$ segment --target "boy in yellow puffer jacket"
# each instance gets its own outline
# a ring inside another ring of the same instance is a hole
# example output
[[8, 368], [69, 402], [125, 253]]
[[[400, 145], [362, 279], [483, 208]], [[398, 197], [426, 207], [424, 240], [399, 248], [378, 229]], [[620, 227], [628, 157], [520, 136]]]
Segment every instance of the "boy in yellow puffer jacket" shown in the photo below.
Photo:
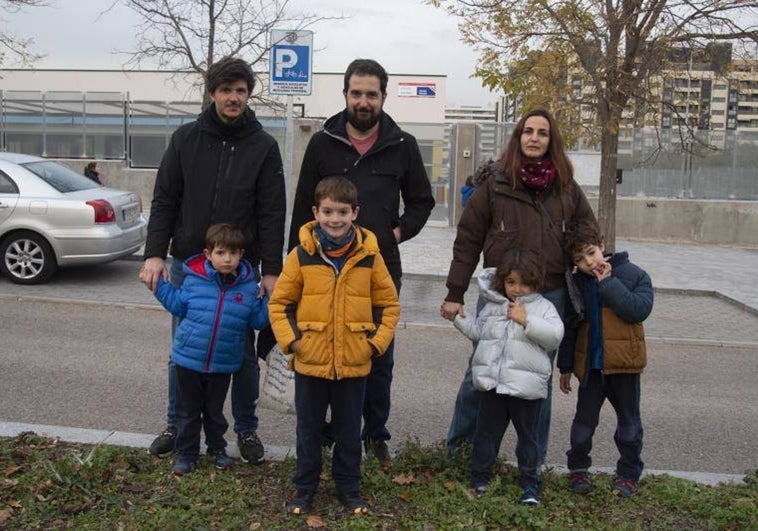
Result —
[[329, 177], [320, 181], [315, 190], [314, 221], [302, 226], [299, 233], [300, 244], [289, 253], [269, 304], [272, 329], [283, 352], [294, 354], [292, 362], [295, 372], [295, 402], [297, 417], [297, 466], [294, 478], [296, 494], [285, 506], [290, 514], [303, 514], [309, 511], [318, 485], [322, 466], [321, 453], [321, 435], [327, 409], [331, 408], [331, 422], [335, 443], [332, 459], [332, 474], [339, 499], [350, 513], [363, 514], [369, 510], [360, 494], [360, 464], [362, 453], [360, 434], [364, 393], [372, 358], [383, 354], [392, 340], [400, 309], [396, 288], [381, 256], [374, 233], [353, 224], [358, 214], [357, 191], [353, 183], [343, 177]]

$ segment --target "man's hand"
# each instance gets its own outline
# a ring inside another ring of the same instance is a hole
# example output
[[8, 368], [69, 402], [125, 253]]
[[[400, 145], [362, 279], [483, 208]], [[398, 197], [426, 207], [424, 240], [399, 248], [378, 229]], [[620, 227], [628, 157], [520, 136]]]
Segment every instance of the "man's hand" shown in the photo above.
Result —
[[572, 391], [571, 382], [571, 372], [566, 374], [561, 374], [559, 379], [559, 383], [560, 389], [564, 394], [568, 394]]
[[440, 311], [441, 316], [445, 319], [450, 321], [454, 321], [456, 315], [461, 315], [464, 319], [466, 316], [462, 304], [455, 302], [447, 301], [443, 301]]
[[397, 243], [400, 243], [401, 239], [401, 231], [399, 226], [393, 228], [393, 233]]
[[523, 302], [509, 302], [508, 305], [507, 314], [508, 318], [522, 326], [526, 327], [527, 319], [527, 314]]
[[150, 257], [145, 260], [139, 272], [139, 279], [154, 293], [156, 292], [158, 284], [158, 279], [162, 276], [165, 282], [169, 280], [169, 275], [165, 264], [165, 260], [159, 257]]
[[260, 284], [260, 288], [258, 298], [262, 298], [267, 295], [271, 298], [273, 294], [278, 275], [264, 275], [261, 280]]

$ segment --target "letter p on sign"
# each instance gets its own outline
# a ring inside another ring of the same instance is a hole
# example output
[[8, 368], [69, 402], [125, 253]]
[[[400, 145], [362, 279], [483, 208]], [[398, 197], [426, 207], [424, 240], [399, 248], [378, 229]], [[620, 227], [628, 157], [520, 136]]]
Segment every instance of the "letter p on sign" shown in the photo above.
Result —
[[285, 48], [277, 48], [275, 51], [275, 77], [279, 78], [283, 77], [284, 69], [288, 69], [292, 68], [297, 64], [298, 60], [297, 53], [293, 50]]

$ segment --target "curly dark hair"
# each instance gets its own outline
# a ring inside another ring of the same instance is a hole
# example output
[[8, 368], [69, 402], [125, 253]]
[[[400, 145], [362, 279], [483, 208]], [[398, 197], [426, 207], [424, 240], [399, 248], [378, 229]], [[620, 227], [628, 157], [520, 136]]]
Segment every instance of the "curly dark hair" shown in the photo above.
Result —
[[505, 296], [505, 289], [504, 285], [506, 277], [512, 272], [518, 272], [524, 283], [533, 288], [534, 292], [539, 292], [542, 288], [544, 283], [545, 271], [544, 261], [538, 253], [534, 251], [526, 249], [513, 249], [506, 252], [496, 270], [496, 275], [497, 283], [492, 285], [492, 289]]
[[599, 226], [593, 221], [588, 219], [572, 223], [568, 226], [564, 234], [563, 243], [565, 252], [569, 258], [573, 259], [574, 255], [582, 253], [588, 246], [599, 246], [603, 244], [604, 239], [600, 231]]

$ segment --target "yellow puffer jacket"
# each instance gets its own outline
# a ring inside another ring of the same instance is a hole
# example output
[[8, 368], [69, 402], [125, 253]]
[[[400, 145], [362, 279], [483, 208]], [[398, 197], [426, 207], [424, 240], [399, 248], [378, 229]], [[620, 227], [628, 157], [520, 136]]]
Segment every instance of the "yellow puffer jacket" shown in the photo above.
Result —
[[313, 230], [315, 221], [303, 225], [299, 232], [300, 244], [289, 253], [269, 304], [269, 312], [272, 329], [283, 352], [287, 352], [294, 341], [301, 340], [299, 350], [294, 357], [294, 370], [301, 374], [328, 379], [337, 379], [366, 376], [370, 373], [372, 353], [384, 354], [393, 337], [393, 332], [399, 318], [400, 308], [396, 289], [380, 253], [375, 234], [365, 229], [356, 227], [356, 241], [340, 273], [325, 259]]

